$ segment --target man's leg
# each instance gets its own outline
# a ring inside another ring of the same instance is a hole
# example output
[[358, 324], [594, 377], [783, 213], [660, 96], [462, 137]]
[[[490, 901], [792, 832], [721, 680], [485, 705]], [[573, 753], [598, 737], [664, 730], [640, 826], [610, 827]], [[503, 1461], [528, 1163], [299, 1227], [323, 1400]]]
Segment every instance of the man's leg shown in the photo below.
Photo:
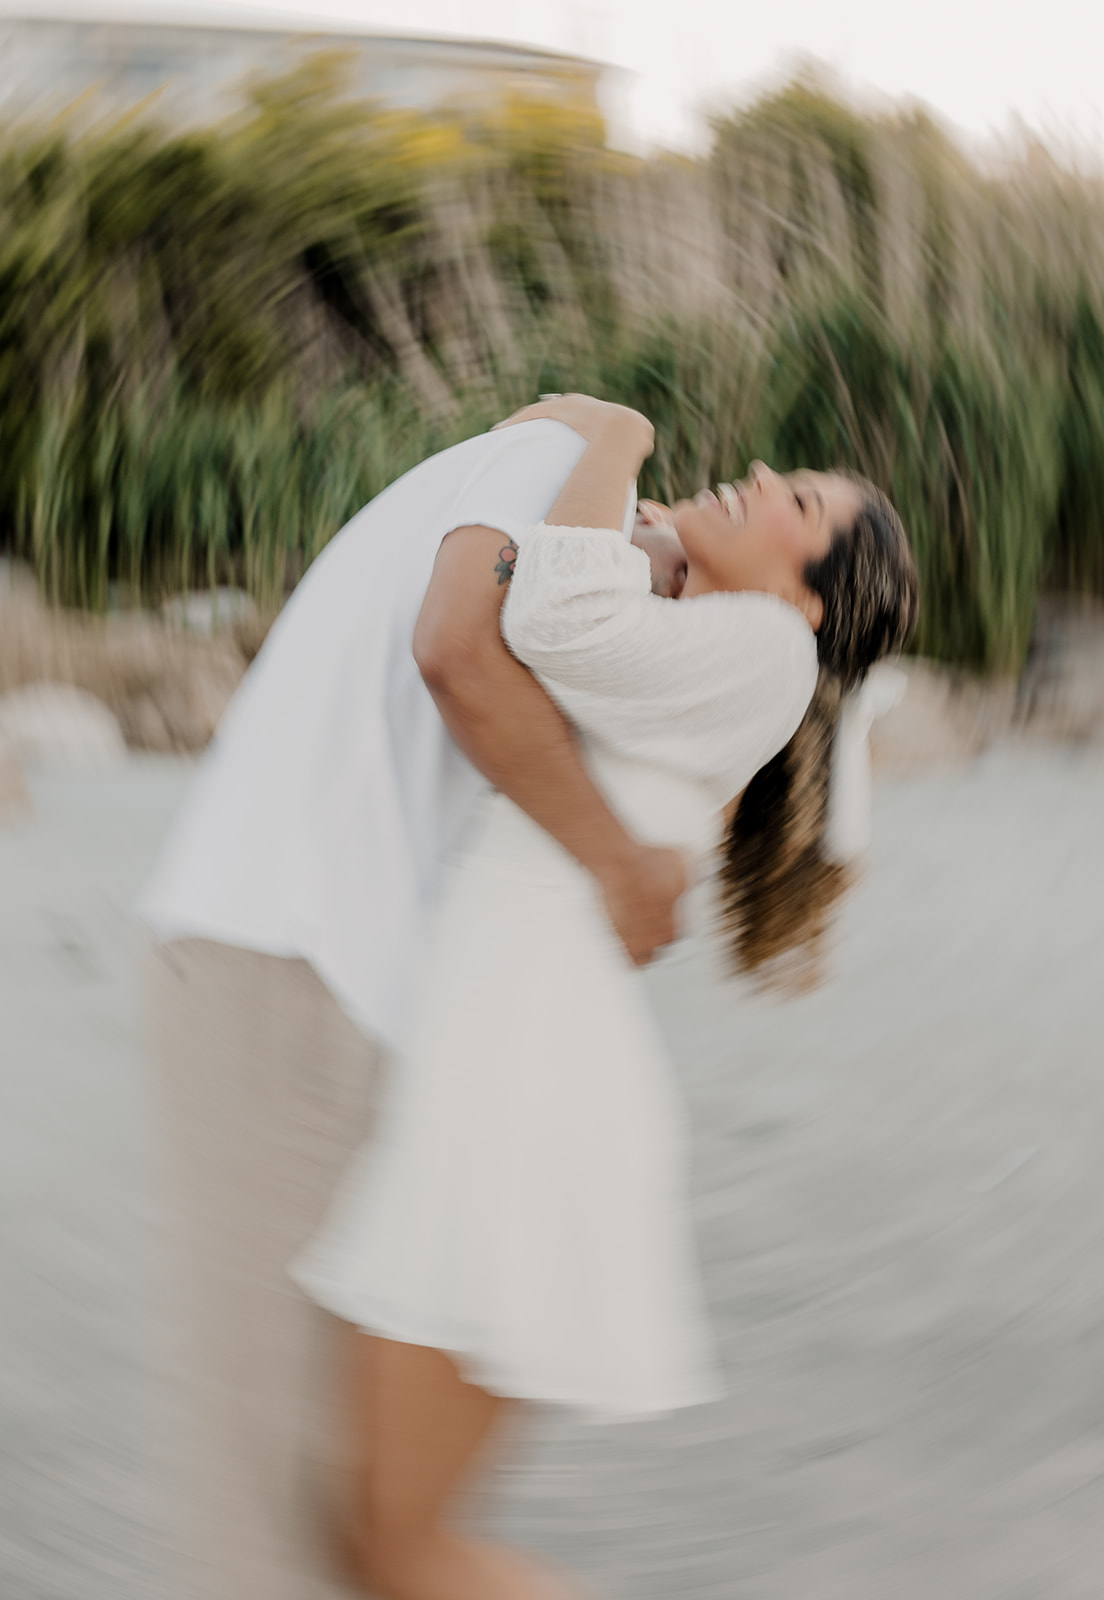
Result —
[[343, 1165], [370, 1129], [379, 1076], [376, 1048], [348, 1021], [308, 964], [188, 939], [153, 950], [149, 958], [152, 1043], [160, 1077], [166, 1159], [172, 1343], [180, 1372], [176, 1411], [183, 1433], [176, 1509], [188, 1586], [183, 1600], [332, 1600], [348, 1592], [337, 1579], [326, 1527], [326, 1508], [340, 1431], [332, 1425], [336, 1323], [304, 1296], [287, 1276], [287, 1265], [320, 1222]]

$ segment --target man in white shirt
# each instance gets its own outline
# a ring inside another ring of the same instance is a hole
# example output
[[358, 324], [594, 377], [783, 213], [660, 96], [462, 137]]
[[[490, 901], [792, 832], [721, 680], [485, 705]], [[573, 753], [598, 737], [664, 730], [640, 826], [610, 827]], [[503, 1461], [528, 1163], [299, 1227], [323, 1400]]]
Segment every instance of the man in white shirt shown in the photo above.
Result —
[[[421, 932], [442, 861], [488, 782], [507, 794], [594, 873], [625, 949], [640, 964], [674, 936], [674, 906], [686, 882], [680, 857], [631, 839], [582, 768], [570, 728], [532, 676], [506, 651], [497, 622], [515, 548], [601, 437], [617, 408], [597, 408], [586, 436], [547, 417], [467, 440], [407, 473], [354, 518], [317, 559], [276, 623], [222, 722], [138, 910], [161, 942], [152, 965], [152, 1028], [163, 1079], [172, 1182], [170, 1213], [182, 1382], [181, 1420], [191, 1434], [182, 1510], [192, 1514], [193, 1594], [226, 1600], [313, 1600], [340, 1593], [321, 1520], [334, 1433], [326, 1418], [326, 1316], [294, 1289], [285, 1268], [319, 1223], [339, 1170], [370, 1127], [380, 1046], [400, 1049], [411, 1011]], [[624, 531], [634, 532], [635, 487], [629, 488]]]

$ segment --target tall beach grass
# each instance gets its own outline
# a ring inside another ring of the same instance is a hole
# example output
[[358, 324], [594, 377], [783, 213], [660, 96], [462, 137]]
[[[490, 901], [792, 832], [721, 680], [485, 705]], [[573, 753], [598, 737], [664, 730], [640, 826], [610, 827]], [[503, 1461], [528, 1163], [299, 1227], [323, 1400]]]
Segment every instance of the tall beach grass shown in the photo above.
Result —
[[340, 57], [321, 55], [283, 79], [257, 85], [241, 114], [205, 132], [172, 133], [146, 121], [0, 129], [0, 545], [33, 560], [43, 592], [58, 603], [100, 610], [121, 591], [146, 604], [178, 590], [234, 582], [273, 610], [348, 516], [408, 467], [546, 390], [586, 389], [645, 409], [658, 432], [643, 491], [665, 499], [742, 472], [754, 454], [783, 467], [849, 465], [880, 481], [898, 504], [915, 540], [924, 589], [919, 649], [935, 658], [1003, 672], [1023, 661], [1041, 587], [1104, 591], [1104, 187], [1027, 147], [997, 172], [977, 168], [923, 115], [862, 116], [807, 78], [715, 123], [708, 157], [635, 159], [609, 151], [593, 107], [518, 99], [431, 115], [390, 112], [347, 94]]

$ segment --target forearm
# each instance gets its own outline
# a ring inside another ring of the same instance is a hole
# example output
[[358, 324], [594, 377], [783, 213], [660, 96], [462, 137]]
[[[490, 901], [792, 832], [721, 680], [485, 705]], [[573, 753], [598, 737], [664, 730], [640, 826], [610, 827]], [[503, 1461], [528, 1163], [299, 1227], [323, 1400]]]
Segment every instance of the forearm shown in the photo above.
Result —
[[640, 421], [635, 414], [612, 410], [588, 445], [544, 520], [550, 526], [622, 528], [628, 494], [638, 475], [644, 454]]
[[584, 765], [570, 725], [533, 676], [502, 647], [473, 656], [465, 670], [454, 670], [445, 681], [429, 679], [428, 686], [440, 713], [454, 740], [482, 774], [597, 877], [604, 878], [631, 862], [638, 848], [597, 788]]
[[[424, 679], [453, 738], [485, 776], [599, 878], [617, 877], [639, 854], [640, 847], [626, 832], [585, 770], [569, 724], [534, 677], [508, 652], [499, 628], [499, 612], [511, 568], [509, 552], [491, 527], [468, 526], [453, 530], [441, 549], [415, 634], [415, 655]], [[652, 444], [652, 426], [639, 413], [576, 396], [564, 420], [577, 422], [588, 444], [544, 519], [555, 526], [621, 527], [628, 493]]]
[[413, 654], [450, 734], [475, 766], [596, 877], [611, 921], [632, 961], [642, 964], [675, 936], [674, 906], [686, 885], [685, 865], [677, 853], [641, 845], [625, 829], [587, 773], [569, 724], [538, 682], [508, 651], [498, 626], [511, 546], [492, 527], [466, 526], [453, 530], [442, 545], [415, 632]]

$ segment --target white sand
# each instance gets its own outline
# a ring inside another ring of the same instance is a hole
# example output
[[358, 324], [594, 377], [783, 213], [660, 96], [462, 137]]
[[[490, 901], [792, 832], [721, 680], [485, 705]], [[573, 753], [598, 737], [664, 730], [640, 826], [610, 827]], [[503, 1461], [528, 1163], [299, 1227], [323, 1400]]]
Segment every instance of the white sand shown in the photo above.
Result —
[[[623, 1600], [887, 1600], [1097, 1600], [1104, 1591], [1104, 1031], [1104, 757], [1097, 753], [1006, 745], [969, 766], [879, 785], [871, 873], [848, 907], [833, 981], [815, 995], [788, 1004], [716, 986], [701, 948], [669, 957], [652, 983], [685, 1071], [698, 1129], [697, 1183], [702, 1249], [731, 1389], [726, 1402], [662, 1422], [591, 1432], [544, 1421], [502, 1480], [495, 1520], [513, 1535], [544, 1547]], [[0, 831], [0, 1212], [4, 1253], [0, 1314], [0, 1592], [14, 1600], [160, 1600], [171, 1593], [152, 1469], [158, 1450], [157, 1165], [153, 1098], [143, 1065], [133, 977], [142, 939], [125, 912], [186, 781], [186, 763], [145, 756], [114, 776], [34, 781], [35, 820]]]

